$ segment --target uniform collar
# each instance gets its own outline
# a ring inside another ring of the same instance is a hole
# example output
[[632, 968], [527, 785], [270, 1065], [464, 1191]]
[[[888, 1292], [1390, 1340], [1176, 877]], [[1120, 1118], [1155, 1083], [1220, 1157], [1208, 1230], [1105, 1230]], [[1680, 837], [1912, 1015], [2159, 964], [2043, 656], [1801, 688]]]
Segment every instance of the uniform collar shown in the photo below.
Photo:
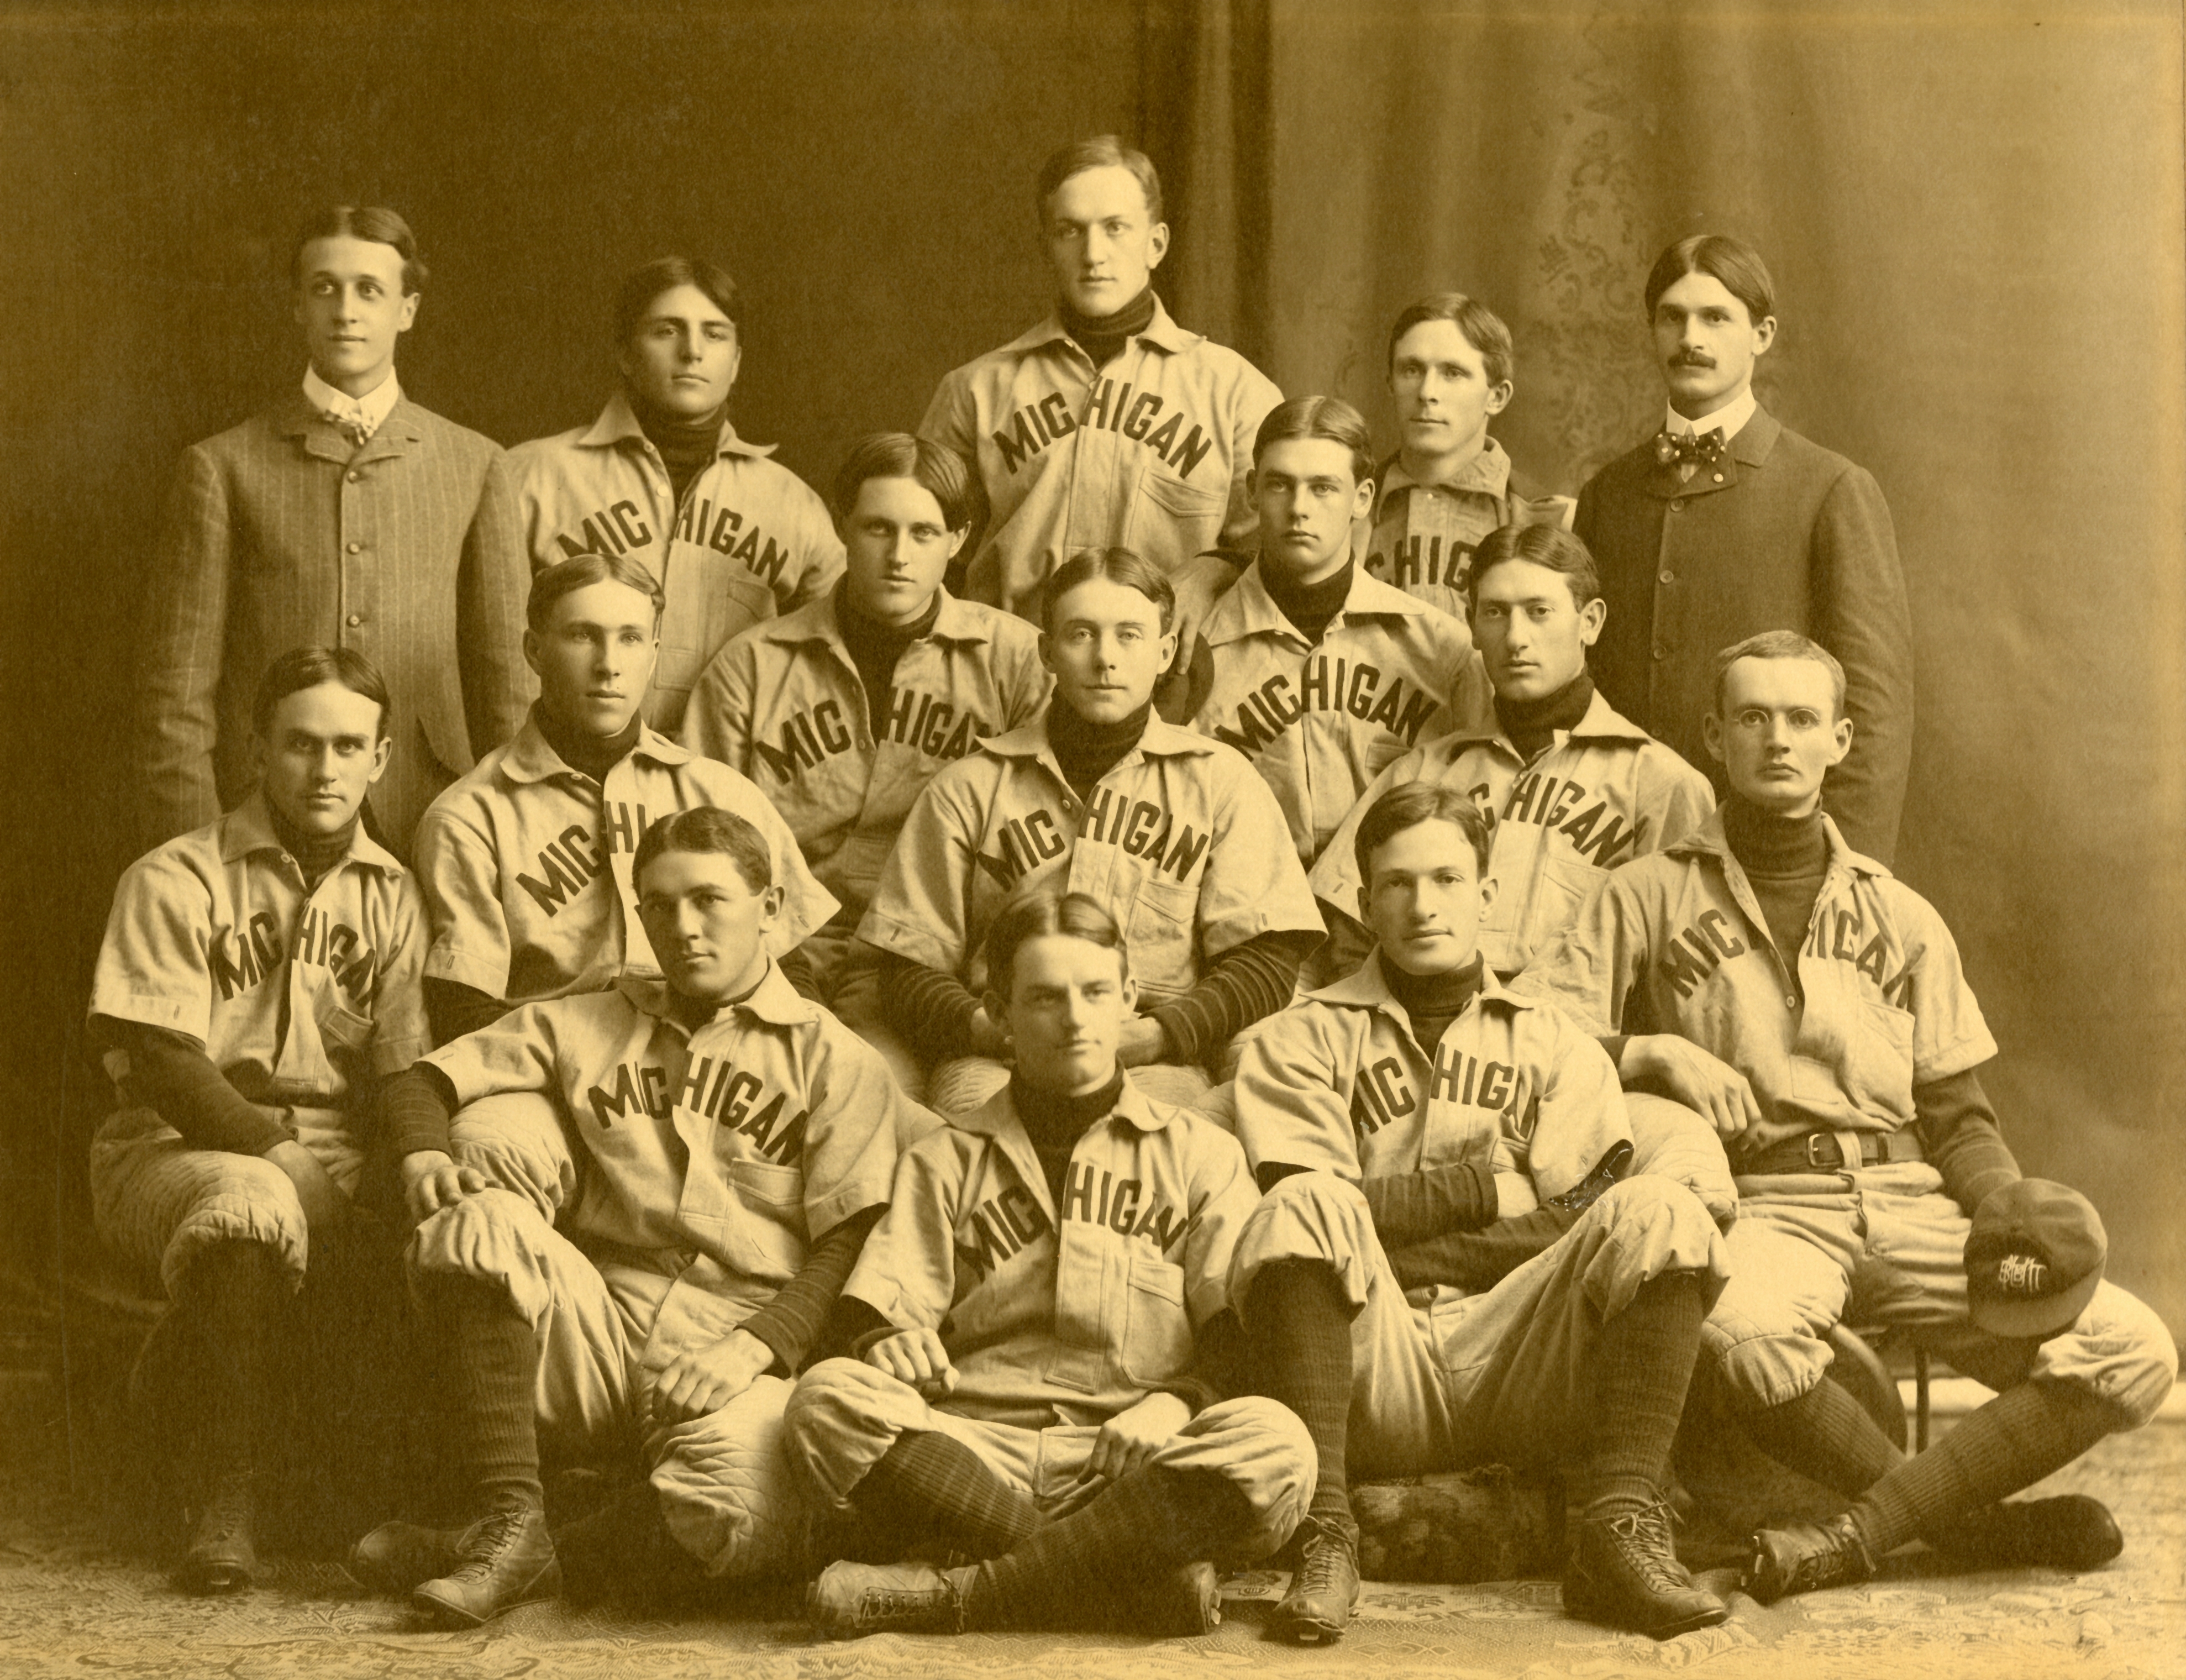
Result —
[[[1645, 742], [1654, 739], [1647, 732], [1617, 713], [1609, 703], [1597, 687], [1579, 724], [1567, 733], [1569, 740], [1592, 739], [1622, 740]], [[1483, 742], [1502, 744], [1516, 756], [1516, 749], [1497, 721], [1457, 732], [1443, 738], [1452, 748]]]
[[[1205, 341], [1203, 336], [1188, 332], [1176, 324], [1157, 294], [1152, 321], [1135, 338], [1169, 354], [1182, 353]], [[1028, 353], [1058, 342], [1073, 343], [1057, 313], [1051, 313], [1046, 318], [1003, 348], [1004, 353]]]
[[[1666, 854], [1676, 856], [1713, 856], [1727, 866], [1737, 863], [1726, 838], [1721, 810], [1718, 807], [1695, 830], [1664, 848]], [[1849, 873], [1875, 878], [1892, 878], [1892, 871], [1882, 863], [1851, 848], [1831, 818], [1824, 812], [1822, 819], [1828, 845], [1828, 868], [1833, 872], [1841, 868]]]
[[1377, 501], [1385, 500], [1403, 490], [1421, 487], [1458, 492], [1478, 492], [1499, 499], [1506, 493], [1512, 462], [1507, 453], [1492, 435], [1484, 435], [1480, 449], [1443, 474], [1416, 479], [1402, 467], [1401, 454], [1392, 456], [1382, 468]]
[[[1164, 721], [1157, 712], [1151, 714], [1138, 745], [1118, 763], [1129, 763], [1135, 755], [1169, 757], [1212, 755], [1219, 744], [1210, 738]], [[1017, 728], [978, 742], [981, 749], [1002, 758], [1040, 759], [1053, 766], [1054, 756], [1046, 726], [1049, 710], [1055, 703], [1051, 700], [1035, 718]]]
[[[1342, 1006], [1376, 1009], [1409, 1027], [1409, 1016], [1390, 991], [1381, 970], [1378, 944], [1370, 950], [1354, 973], [1303, 995], [1314, 1000]], [[1473, 1003], [1494, 1001], [1519, 1010], [1538, 1007], [1536, 1000], [1507, 991], [1484, 962], [1482, 966], [1482, 981]]]
[[[1226, 645], [1258, 635], [1285, 634], [1298, 639], [1299, 632], [1269, 592], [1259, 558], [1256, 558], [1209, 613], [1202, 626], [1202, 636], [1211, 646]], [[1327, 628], [1331, 633], [1339, 623], [1363, 617], [1417, 617], [1430, 610], [1418, 599], [1370, 575], [1363, 566], [1354, 566], [1352, 585], [1341, 610]]]
[[[599, 417], [578, 442], [580, 447], [612, 448], [632, 443], [644, 445], [644, 431], [625, 393], [618, 391], [609, 400]], [[735, 432], [734, 423], [725, 417], [716, 452], [717, 458], [735, 455], [759, 460], [771, 456], [779, 445], [759, 445], [743, 440]]]
[[[240, 804], [222, 817], [219, 824], [219, 854], [223, 864], [232, 863], [257, 853], [268, 850], [287, 854], [273, 828], [262, 790], [255, 790]], [[373, 867], [392, 877], [405, 874], [403, 865], [367, 833], [362, 820], [355, 829], [343, 864], [356, 863]]]
[[[759, 633], [763, 639], [779, 645], [793, 647], [822, 641], [838, 647], [844, 645], [831, 591], [790, 614], [763, 621]], [[967, 644], [982, 644], [991, 640], [990, 622], [971, 605], [943, 590], [938, 616], [924, 639]]]
[[[523, 784], [535, 783], [562, 776], [580, 775], [562, 759], [539, 729], [534, 714], [528, 714], [524, 723], [509, 745], [498, 767], [501, 774], [510, 781]], [[695, 755], [642, 722], [630, 756], [642, 756], [660, 766], [672, 768], [689, 763]]]
[[[1005, 1084], [978, 1110], [947, 1117], [950, 1123], [963, 1130], [1001, 1140], [1026, 1137], [1023, 1123], [1016, 1111], [1008, 1084]], [[1152, 1133], [1167, 1128], [1173, 1112], [1167, 1106], [1157, 1107], [1135, 1085], [1129, 1070], [1125, 1068], [1121, 1092], [1107, 1119], [1125, 1119], [1141, 1133]]]
[[[787, 1027], [810, 1023], [818, 1019], [816, 1007], [796, 992], [775, 960], [770, 959], [764, 978], [749, 995], [729, 1008], [767, 1024]], [[616, 981], [617, 988], [632, 1005], [647, 1014], [680, 1028], [670, 1011], [671, 992], [665, 980], [658, 977], [625, 975]], [[720, 1024], [718, 1014], [709, 1026]]]

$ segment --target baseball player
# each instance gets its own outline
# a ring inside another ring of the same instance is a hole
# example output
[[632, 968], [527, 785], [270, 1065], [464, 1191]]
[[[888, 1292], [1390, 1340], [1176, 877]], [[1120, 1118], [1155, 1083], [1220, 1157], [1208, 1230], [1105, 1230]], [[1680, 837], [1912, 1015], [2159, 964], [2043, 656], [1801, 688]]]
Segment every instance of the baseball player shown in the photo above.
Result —
[[1261, 553], [1204, 620], [1181, 718], [1252, 759], [1282, 806], [1301, 864], [1309, 868], [1365, 787], [1392, 760], [1455, 727], [1477, 729], [1490, 720], [1490, 692], [1464, 624], [1358, 569], [1352, 557], [1352, 524], [1372, 501], [1368, 432], [1362, 417], [1337, 398], [1310, 397], [1287, 400], [1269, 412], [1255, 439], [1250, 486], [1258, 519]]
[[[294, 1297], [314, 1319], [339, 1319], [353, 1303], [340, 1286], [380, 1257], [356, 1201], [366, 1159], [361, 1106], [379, 1078], [400, 1071], [428, 1044], [418, 981], [427, 940], [423, 910], [410, 876], [360, 827], [360, 809], [390, 757], [388, 689], [371, 664], [352, 651], [307, 647], [274, 659], [261, 678], [253, 707], [255, 792], [213, 825], [165, 843], [130, 867], [118, 885], [93, 980], [89, 1016], [121, 1101], [92, 1141], [89, 1180], [100, 1238], [140, 1271], [160, 1279], [171, 1304], [154, 1344], [175, 1351], [197, 1420], [193, 1478], [199, 1510], [181, 1572], [184, 1585], [202, 1593], [248, 1586], [255, 1565], [254, 1519], [262, 1447], [273, 1431]], [[406, 1173], [452, 1167], [444, 1154], [406, 1163]]]
[[1494, 898], [1487, 820], [1463, 790], [1420, 782], [1382, 795], [1357, 829], [1360, 910], [1378, 945], [1356, 975], [1311, 994], [1253, 1035], [1237, 1078], [1238, 1135], [1267, 1194], [1240, 1235], [1230, 1286], [1260, 1362], [1260, 1386], [1303, 1418], [1319, 1451], [1319, 1481], [1276, 1629], [1301, 1643], [1339, 1638], [1359, 1590], [1347, 1476], [1407, 1475], [1487, 1462], [1570, 1464], [1580, 1520], [1563, 1600], [1570, 1613], [1665, 1638], [1724, 1621], [1728, 1610], [1676, 1562], [1662, 1490], [1704, 1316], [1725, 1279], [1725, 1252], [1711, 1212], [1692, 1190], [1654, 1172], [1626, 1176], [1633, 1140], [1611, 1064], [1559, 1011], [1506, 993], [1485, 970], [1477, 942], [1483, 910]]
[[681, 733], [686, 748], [737, 768], [764, 790], [843, 911], [804, 944], [822, 999], [879, 1050], [909, 1093], [922, 1093], [923, 1070], [880, 1015], [877, 964], [854, 933], [911, 805], [938, 770], [969, 754], [980, 741], [1031, 722], [1050, 687], [1033, 626], [995, 608], [954, 598], [943, 577], [969, 530], [972, 487], [962, 459], [942, 446], [900, 433], [875, 434], [854, 445], [833, 483], [830, 500], [848, 555], [844, 577], [826, 597], [740, 634], [717, 654], [695, 687]]
[[1587, 658], [1606, 613], [1595, 568], [1582, 542], [1558, 526], [1539, 523], [1501, 527], [1482, 540], [1462, 585], [1476, 642], [1494, 692], [1493, 718], [1421, 746], [1386, 768], [1325, 847], [1310, 877], [1332, 933], [1318, 960], [1332, 975], [1352, 971], [1370, 938], [1350, 914], [1360, 886], [1351, 842], [1359, 820], [1384, 791], [1417, 781], [1463, 789], [1493, 818], [1492, 873], [1499, 886], [1482, 918], [1481, 948], [1489, 970], [1507, 982], [1567, 921], [1608, 871], [1684, 838], [1713, 808], [1712, 787], [1696, 768], [1617, 713], [1593, 686]]
[[1486, 534], [1505, 524], [1542, 521], [1569, 528], [1576, 505], [1572, 498], [1522, 489], [1510, 457], [1486, 428], [1513, 396], [1513, 343], [1506, 324], [1477, 300], [1454, 292], [1429, 295], [1401, 311], [1389, 332], [1387, 376], [1402, 431], [1401, 447], [1373, 473], [1376, 487], [1363, 544], [1369, 574], [1460, 618], [1467, 564]]
[[[452, 1453], [467, 1482], [468, 1526], [452, 1531], [386, 1524], [357, 1543], [352, 1571], [451, 1625], [474, 1625], [567, 1587], [574, 1598], [780, 1571], [798, 1562], [804, 1526], [781, 1459], [778, 1423], [791, 1379], [888, 1196], [901, 1096], [872, 1051], [823, 1010], [797, 996], [767, 954], [783, 906], [766, 840], [741, 816], [703, 806], [656, 820], [634, 860], [642, 916], [666, 981], [626, 977], [612, 990], [540, 1001], [433, 1053], [389, 1086], [381, 1112], [399, 1150], [446, 1150], [451, 1113], [510, 1091], [546, 1095], [563, 1117], [582, 1185], [551, 1210], [499, 1187], [442, 1197], [413, 1237], [406, 1263], [451, 1384]], [[637, 1447], [649, 1476], [557, 1536], [547, 1531], [539, 1470], [541, 1441], [574, 1457]]]
[[1090, 895], [1046, 891], [1018, 899], [994, 924], [987, 948], [988, 1008], [1015, 1036], [1017, 1059], [1006, 1089], [906, 1153], [889, 1204], [845, 1289], [836, 1323], [855, 1354], [816, 1364], [792, 1395], [783, 1429], [792, 1466], [811, 1500], [852, 1515], [884, 1556], [923, 1540], [976, 1561], [957, 1568], [835, 1562], [820, 1576], [807, 1600], [820, 1632], [838, 1638], [886, 1631], [1041, 1627], [1108, 1619], [1150, 1633], [1203, 1633], [1219, 1618], [1214, 1554], [1253, 1559], [1274, 1551], [1300, 1519], [1311, 1477], [1310, 1447], [1296, 1418], [1264, 1397], [1228, 1398], [1238, 1341], [1224, 1286], [1237, 1232], [1258, 1197], [1236, 1141], [1202, 1117], [1149, 1100], [1118, 1063], [1119, 1044], [1133, 1020], [1134, 980], [1118, 921]]
[[1303, 955], [1323, 938], [1320, 921], [1273, 793], [1236, 750], [1152, 715], [1154, 685], [1174, 656], [1174, 595], [1167, 576], [1129, 551], [1111, 550], [1075, 557], [1051, 579], [1040, 656], [1057, 681], [1054, 697], [1039, 720], [992, 739], [937, 775], [911, 809], [858, 932], [893, 960], [883, 972], [883, 994], [894, 1021], [935, 1068], [930, 1100], [945, 1114], [974, 1109], [1006, 1078], [1007, 1038], [980, 1004], [988, 981], [980, 949], [997, 914], [1017, 895], [1061, 887], [1091, 894], [1125, 927], [1141, 1012], [1127, 1025], [1119, 1054], [1163, 1099], [1190, 1102], [1208, 1089], [1205, 1067], [1240, 1030], [1288, 1001]]
[[689, 689], [721, 644], [751, 624], [819, 599], [842, 573], [843, 551], [821, 499], [793, 473], [766, 458], [773, 448], [742, 440], [726, 415], [741, 358], [736, 284], [722, 269], [703, 260], [667, 256], [642, 266], [622, 283], [613, 321], [622, 387], [591, 425], [518, 445], [510, 453], [535, 568], [585, 552], [634, 557], [657, 577], [665, 594], [659, 661], [644, 707], [647, 723], [670, 736], [680, 729]]
[[989, 512], [967, 566], [967, 593], [1030, 619], [1038, 617], [1045, 579], [1084, 549], [1124, 546], [1169, 576], [1177, 595], [1180, 644], [1188, 653], [1211, 602], [1230, 585], [1254, 546], [1253, 512], [1246, 486], [1252, 440], [1262, 418], [1281, 398], [1275, 386], [1236, 352], [1176, 326], [1152, 288], [1152, 273], [1169, 248], [1159, 178], [1150, 160], [1109, 135], [1068, 144], [1045, 160], [1035, 183], [1040, 244], [1056, 277], [1057, 311], [1016, 340], [949, 373], [938, 389], [918, 430], [974, 462]]
[[[1738, 1171], [1739, 1216], [1729, 1243], [1735, 1273], [1704, 1332], [1708, 1358], [1763, 1449], [1854, 1502], [1829, 1523], [1768, 1528], [1757, 1536], [1743, 1584], [1758, 1599], [1866, 1578], [1883, 1554], [1916, 1536], [1970, 1560], [2093, 1567], [2123, 1544], [2106, 1511], [2089, 1499], [1994, 1503], [2071, 1462], [2106, 1434], [2146, 1422], [2172, 1386], [2177, 1352], [2156, 1315], [2083, 1260], [2069, 1264], [2048, 1221], [2016, 1224], [2032, 1190], [2001, 1137], [1976, 1071], [1996, 1050], [1948, 930], [1930, 904], [1846, 843], [1820, 808], [1825, 774], [1851, 747], [1842, 668], [1814, 641], [1779, 630], [1737, 642], [1717, 656], [1717, 695], [1703, 732], [1731, 787], [1721, 809], [1690, 837], [1615, 873], [1519, 979], [1519, 990], [1558, 1001], [1610, 1046], [1626, 1084], [1645, 1080], [1713, 1118]], [[1852, 1399], [1823, 1375], [1832, 1358], [1827, 1333], [1846, 1313], [1896, 1325], [2000, 1392], [1924, 1453], [1904, 1461]], [[1981, 1259], [1984, 1225], [2011, 1239]], [[1986, 1310], [1981, 1300], [2001, 1291], [2009, 1311]]]

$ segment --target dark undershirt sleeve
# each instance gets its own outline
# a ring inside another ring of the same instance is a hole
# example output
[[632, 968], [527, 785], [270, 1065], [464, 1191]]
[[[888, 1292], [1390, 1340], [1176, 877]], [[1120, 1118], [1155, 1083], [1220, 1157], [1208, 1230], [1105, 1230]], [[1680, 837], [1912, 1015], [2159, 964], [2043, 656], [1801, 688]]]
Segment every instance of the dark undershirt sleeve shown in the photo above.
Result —
[[507, 1001], [461, 983], [429, 977], [423, 981], [423, 999], [436, 1047], [497, 1022], [512, 1007]]
[[1242, 1323], [1235, 1311], [1226, 1308], [1196, 1330], [1193, 1358], [1186, 1369], [1168, 1381], [1155, 1385], [1148, 1392], [1170, 1393], [1185, 1401], [1194, 1416], [1220, 1401], [1242, 1392], [1246, 1341]]
[[444, 1073], [429, 1063], [420, 1063], [384, 1081], [378, 1094], [378, 1112], [392, 1153], [396, 1160], [422, 1150], [447, 1153], [450, 1148], [450, 1121], [458, 1105], [456, 1092]]
[[[1476, 1163], [1460, 1162], [1441, 1168], [1366, 1179], [1360, 1184], [1381, 1241], [1387, 1252], [1453, 1232], [1477, 1232], [1495, 1222], [1500, 1199], [1491, 1172]], [[1309, 1168], [1271, 1160], [1256, 1168], [1255, 1179], [1263, 1196], [1284, 1179]]]
[[1914, 1087], [1915, 1126], [1929, 1159], [1942, 1178], [1944, 1189], [1970, 1218], [1987, 1195], [2023, 1177], [2019, 1163], [2002, 1137], [1993, 1106], [1973, 1069]]
[[839, 1294], [823, 1321], [810, 1351], [813, 1362], [830, 1357], [861, 1358], [866, 1349], [885, 1336], [895, 1333], [898, 1328], [876, 1308], [859, 1296]]
[[1581, 1213], [1545, 1205], [1513, 1218], [1499, 1220], [1477, 1231], [1449, 1233], [1388, 1252], [1388, 1257], [1401, 1286], [1407, 1289], [1446, 1283], [1475, 1291], [1489, 1288], [1508, 1273], [1552, 1245], [1576, 1224]]
[[864, 1246], [866, 1237], [885, 1208], [877, 1203], [839, 1222], [809, 1249], [804, 1263], [769, 1302], [740, 1326], [767, 1345], [776, 1356], [775, 1375], [793, 1378], [815, 1345]]
[[818, 977], [810, 956], [800, 945], [779, 957], [776, 965], [799, 995], [809, 1001], [824, 1005], [827, 1000], [821, 994]]
[[253, 1103], [238, 1093], [194, 1038], [167, 1029], [100, 1015], [92, 1023], [99, 1035], [126, 1053], [131, 1067], [127, 1084], [132, 1098], [154, 1109], [192, 1147], [257, 1156], [296, 1135], [279, 1117], [279, 1110]]
[[972, 1022], [980, 1005], [967, 987], [954, 977], [901, 956], [885, 954], [881, 974], [883, 1001], [890, 1022], [904, 1032], [916, 1049], [930, 1061], [972, 1054]]
[[1324, 936], [1314, 932], [1270, 931], [1253, 938], [1214, 958], [1202, 978], [1183, 995], [1149, 1012], [1162, 1025], [1171, 1054], [1167, 1059], [1180, 1063], [1202, 1063], [1242, 1029], [1287, 1005], [1295, 991], [1298, 973], [1305, 957]]

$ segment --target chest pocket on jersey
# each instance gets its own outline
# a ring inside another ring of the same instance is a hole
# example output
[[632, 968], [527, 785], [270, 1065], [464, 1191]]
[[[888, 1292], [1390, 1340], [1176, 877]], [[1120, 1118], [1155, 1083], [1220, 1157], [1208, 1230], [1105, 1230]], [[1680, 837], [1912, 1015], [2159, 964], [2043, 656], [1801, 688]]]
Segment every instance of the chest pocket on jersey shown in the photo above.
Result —
[[669, 608], [662, 625], [661, 649], [653, 681], [656, 688], [687, 692], [713, 654], [731, 636], [775, 613], [775, 599], [768, 586], [726, 556], [679, 541], [668, 561]]
[[1185, 1302], [1183, 1270], [1143, 1245], [1134, 1242], [1128, 1268], [1127, 1318], [1122, 1339], [1122, 1367], [1127, 1380], [1146, 1386], [1172, 1379], [1190, 1363], [1193, 1346], [1191, 1329]]
[[317, 1012], [321, 1039], [330, 1055], [339, 1052], [362, 1054], [368, 1047], [375, 1028], [373, 1019], [336, 1003], [326, 1003]]
[[1132, 972], [1142, 986], [1164, 996], [1187, 988], [1197, 969], [1193, 952], [1199, 894], [1197, 888], [1146, 876], [1141, 878], [1124, 925]]
[[1910, 1091], [1914, 1080], [1914, 1016], [1909, 1011], [1878, 1000], [1866, 1000], [1862, 1012], [1866, 1030], [1859, 1047], [1858, 1069], [1869, 1092], [1878, 1095]]
[[1199, 553], [1216, 546], [1228, 504], [1228, 484], [1198, 486], [1174, 479], [1151, 466], [1140, 477], [1123, 543], [1164, 571], [1171, 571]]
[[730, 1177], [739, 1198], [755, 1210], [774, 1216], [793, 1218], [801, 1216], [803, 1206], [803, 1174], [796, 1168], [743, 1159], [732, 1159], [729, 1163]]

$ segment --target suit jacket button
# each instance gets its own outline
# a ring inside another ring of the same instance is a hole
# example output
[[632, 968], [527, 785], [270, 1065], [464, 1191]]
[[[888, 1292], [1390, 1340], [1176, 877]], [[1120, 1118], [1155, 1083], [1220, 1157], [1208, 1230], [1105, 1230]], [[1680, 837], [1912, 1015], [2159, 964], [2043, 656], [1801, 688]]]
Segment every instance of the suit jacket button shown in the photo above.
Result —
[[1668, 584], [1674, 581], [1674, 573], [1668, 569], [1664, 569], [1659, 574], [1658, 580], [1661, 583]]
[[1659, 661], [1666, 659], [1668, 656], [1668, 650], [1666, 647], [1657, 644], [1652, 650], [1653, 659]]
[[353, 483], [360, 481], [362, 477], [361, 472], [356, 470], [350, 470], [345, 475], [348, 481]]
[[1673, 499], [1670, 504], [1671, 510], [1674, 512], [1683, 512], [1685, 505], [1684, 499]]
[[349, 626], [355, 627], [361, 625], [364, 621], [362, 614], [352, 613], [347, 616], [346, 622]]
[[345, 546], [346, 552], [353, 555], [360, 552], [362, 549], [362, 544], [351, 542]]
[[1724, 476], [1722, 473], [1718, 472], [1712, 474], [1713, 482], [1719, 484], [1724, 482]]

